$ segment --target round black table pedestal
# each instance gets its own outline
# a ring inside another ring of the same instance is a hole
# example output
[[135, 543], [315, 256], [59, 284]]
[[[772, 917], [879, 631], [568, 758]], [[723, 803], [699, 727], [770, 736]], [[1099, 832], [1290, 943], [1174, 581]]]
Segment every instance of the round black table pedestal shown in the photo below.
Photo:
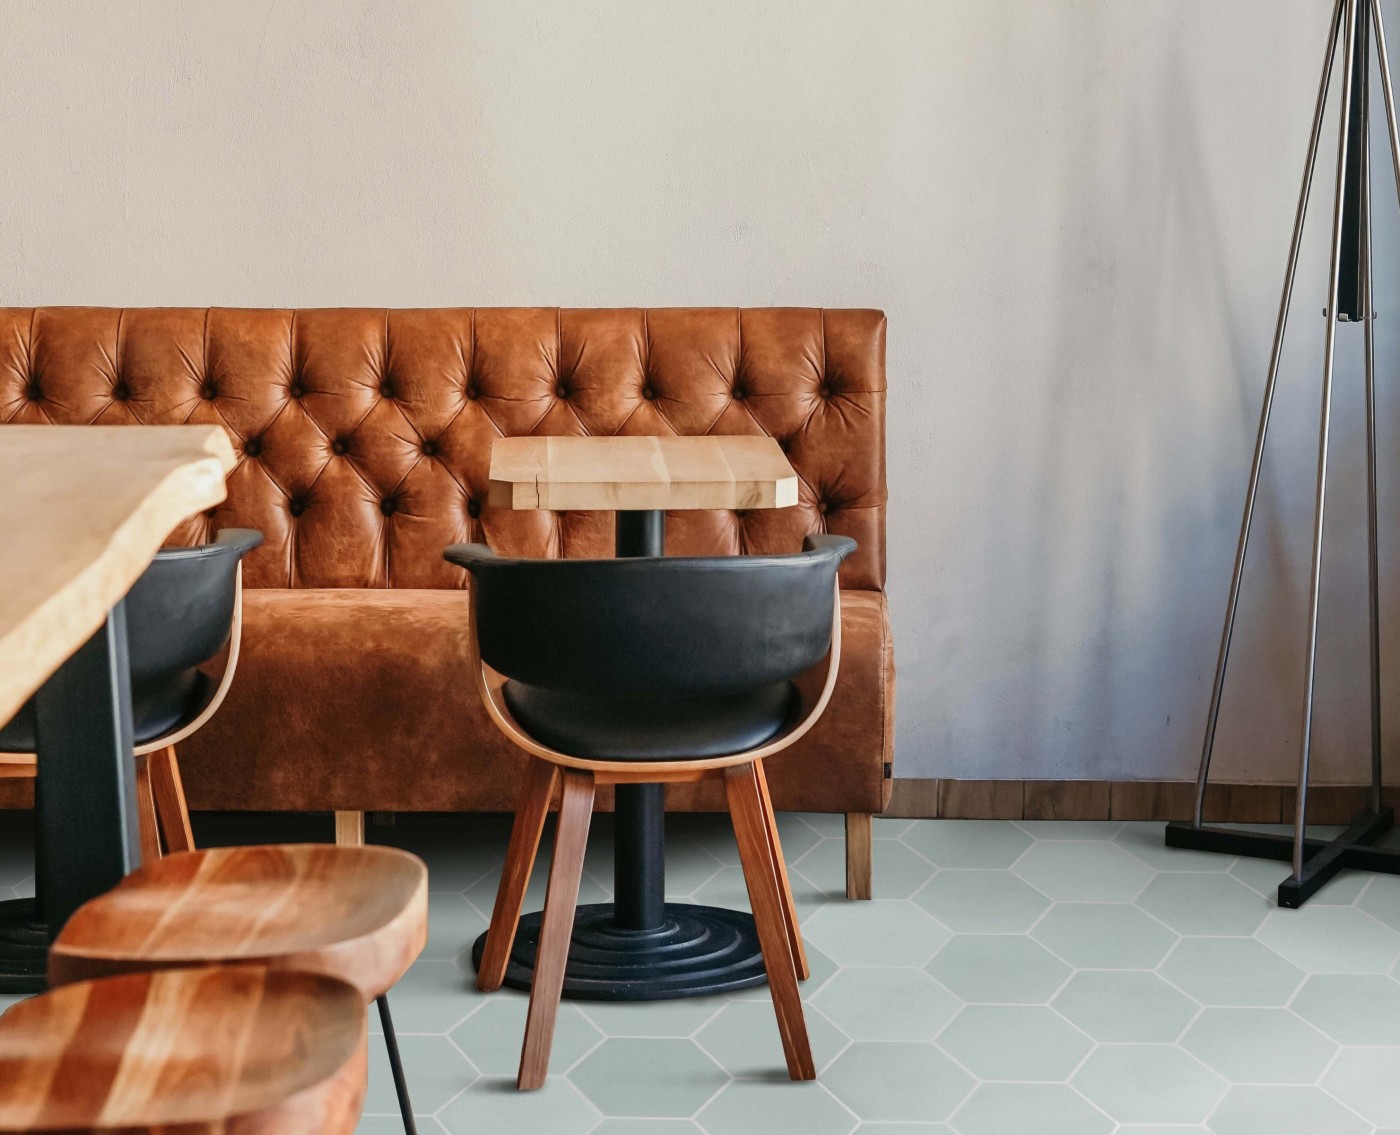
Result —
[[0, 994], [28, 994], [47, 990], [46, 965], [48, 942], [47, 926], [38, 920], [35, 899], [28, 898], [0, 901]]
[[[563, 987], [564, 998], [605, 1001], [648, 1001], [714, 994], [765, 984], [766, 976], [753, 918], [746, 912], [680, 903], [666, 903], [663, 923], [653, 930], [623, 930], [616, 926], [613, 903], [578, 906]], [[542, 914], [538, 912], [522, 915], [504, 982], [508, 987], [530, 990]], [[475, 942], [471, 956], [478, 969], [486, 941], [485, 933]]]

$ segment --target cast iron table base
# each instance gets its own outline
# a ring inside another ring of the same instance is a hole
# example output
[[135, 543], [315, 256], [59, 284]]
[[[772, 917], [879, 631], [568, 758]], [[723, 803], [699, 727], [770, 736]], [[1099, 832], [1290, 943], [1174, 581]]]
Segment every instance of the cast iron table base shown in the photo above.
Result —
[[[615, 789], [614, 903], [585, 905], [577, 909], [562, 996], [574, 999], [624, 1001], [669, 999], [710, 994], [762, 985], [767, 979], [752, 914], [720, 908], [664, 902], [664, 784], [619, 784]], [[617, 511], [616, 516], [616, 554], [620, 557], [664, 555], [664, 511]], [[521, 916], [504, 984], [525, 991], [531, 987], [541, 916], [538, 912]], [[479, 969], [486, 938], [485, 933], [473, 944], [473, 964]]]
[[[1290, 876], [1279, 884], [1278, 897], [1279, 907], [1297, 909], [1344, 868], [1400, 875], [1400, 848], [1380, 848], [1372, 845], [1393, 827], [1393, 810], [1386, 808], [1379, 812], [1364, 812], [1343, 832], [1333, 839], [1306, 838], [1303, 868], [1300, 874]], [[1195, 827], [1191, 822], [1179, 821], [1166, 825], [1166, 846], [1220, 853], [1228, 855], [1292, 861], [1294, 840], [1291, 834], [1262, 833], [1208, 826]]]

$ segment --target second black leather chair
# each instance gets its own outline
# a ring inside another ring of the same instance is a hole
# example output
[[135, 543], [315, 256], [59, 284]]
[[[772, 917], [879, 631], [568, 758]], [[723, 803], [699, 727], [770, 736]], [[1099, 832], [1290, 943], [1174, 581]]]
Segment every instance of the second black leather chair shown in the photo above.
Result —
[[[159, 857], [163, 838], [167, 851], [191, 850], [193, 842], [174, 746], [203, 726], [223, 702], [236, 668], [241, 635], [241, 560], [264, 540], [261, 531], [225, 528], [210, 545], [161, 549], [127, 594], [126, 605], [137, 778], [137, 796], [143, 859]], [[32, 699], [0, 732], [0, 775], [31, 778], [35, 772], [35, 717]], [[217, 683], [200, 667], [216, 658], [227, 643], [229, 653]]]
[[448, 547], [445, 558], [472, 572], [475, 679], [494, 724], [535, 760], [518, 810], [478, 976], [478, 988], [489, 992], [502, 984], [546, 813], [559, 780], [562, 796], [517, 1085], [523, 1089], [543, 1086], [565, 968], [596, 785], [723, 779], [791, 1079], [815, 1078], [797, 982], [808, 970], [762, 764], [804, 735], [821, 716], [835, 683], [841, 648], [836, 570], [856, 544], [845, 537], [815, 536], [796, 555], [707, 558], [642, 558], [587, 561], [501, 559], [481, 544]]

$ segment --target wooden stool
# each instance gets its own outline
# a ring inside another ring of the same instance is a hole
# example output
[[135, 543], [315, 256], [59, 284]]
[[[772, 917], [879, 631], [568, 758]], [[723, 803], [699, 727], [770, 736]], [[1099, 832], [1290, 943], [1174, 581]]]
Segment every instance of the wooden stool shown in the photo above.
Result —
[[312, 1131], [334, 1135], [354, 1132], [365, 1091], [367, 1033], [361, 992], [348, 983], [323, 975], [240, 966], [180, 969], [76, 983], [16, 1004], [0, 1020], [0, 1133], [105, 1132], [195, 1135], [297, 1135]]
[[377, 1002], [405, 1128], [412, 1135], [415, 1127], [386, 994], [423, 950], [427, 931], [427, 869], [419, 858], [398, 849], [310, 844], [208, 849], [166, 856], [129, 875], [116, 888], [78, 908], [52, 946], [47, 970], [54, 986], [102, 976], [193, 965], [243, 963], [321, 974], [347, 982]]

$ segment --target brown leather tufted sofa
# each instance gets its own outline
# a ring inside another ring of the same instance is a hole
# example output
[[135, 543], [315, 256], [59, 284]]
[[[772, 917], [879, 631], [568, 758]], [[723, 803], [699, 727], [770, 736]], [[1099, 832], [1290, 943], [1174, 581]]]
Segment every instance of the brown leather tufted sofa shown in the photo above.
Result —
[[[245, 629], [239, 673], [221, 714], [182, 749], [181, 762], [192, 807], [224, 810], [512, 810], [522, 759], [488, 723], [467, 674], [467, 574], [442, 561], [446, 544], [483, 539], [500, 551], [526, 556], [608, 556], [613, 543], [610, 513], [505, 512], [484, 506], [490, 443], [497, 435], [767, 433], [778, 439], [800, 475], [800, 504], [778, 512], [675, 512], [668, 517], [667, 549], [672, 555], [794, 551], [810, 531], [852, 535], [860, 547], [842, 568], [843, 657], [838, 687], [824, 720], [769, 772], [776, 807], [854, 814], [852, 857], [868, 856], [868, 817], [888, 803], [892, 757], [893, 661], [885, 594], [885, 319], [879, 311], [795, 309], [560, 310], [556, 309], [304, 310], [0, 308], [0, 421], [11, 423], [220, 423], [242, 458], [229, 478], [226, 503], [184, 525], [171, 542], [199, 542], [228, 525], [260, 529], [267, 539], [246, 561]], [[673, 786], [672, 808], [722, 810], [724, 802], [690, 786]]]

